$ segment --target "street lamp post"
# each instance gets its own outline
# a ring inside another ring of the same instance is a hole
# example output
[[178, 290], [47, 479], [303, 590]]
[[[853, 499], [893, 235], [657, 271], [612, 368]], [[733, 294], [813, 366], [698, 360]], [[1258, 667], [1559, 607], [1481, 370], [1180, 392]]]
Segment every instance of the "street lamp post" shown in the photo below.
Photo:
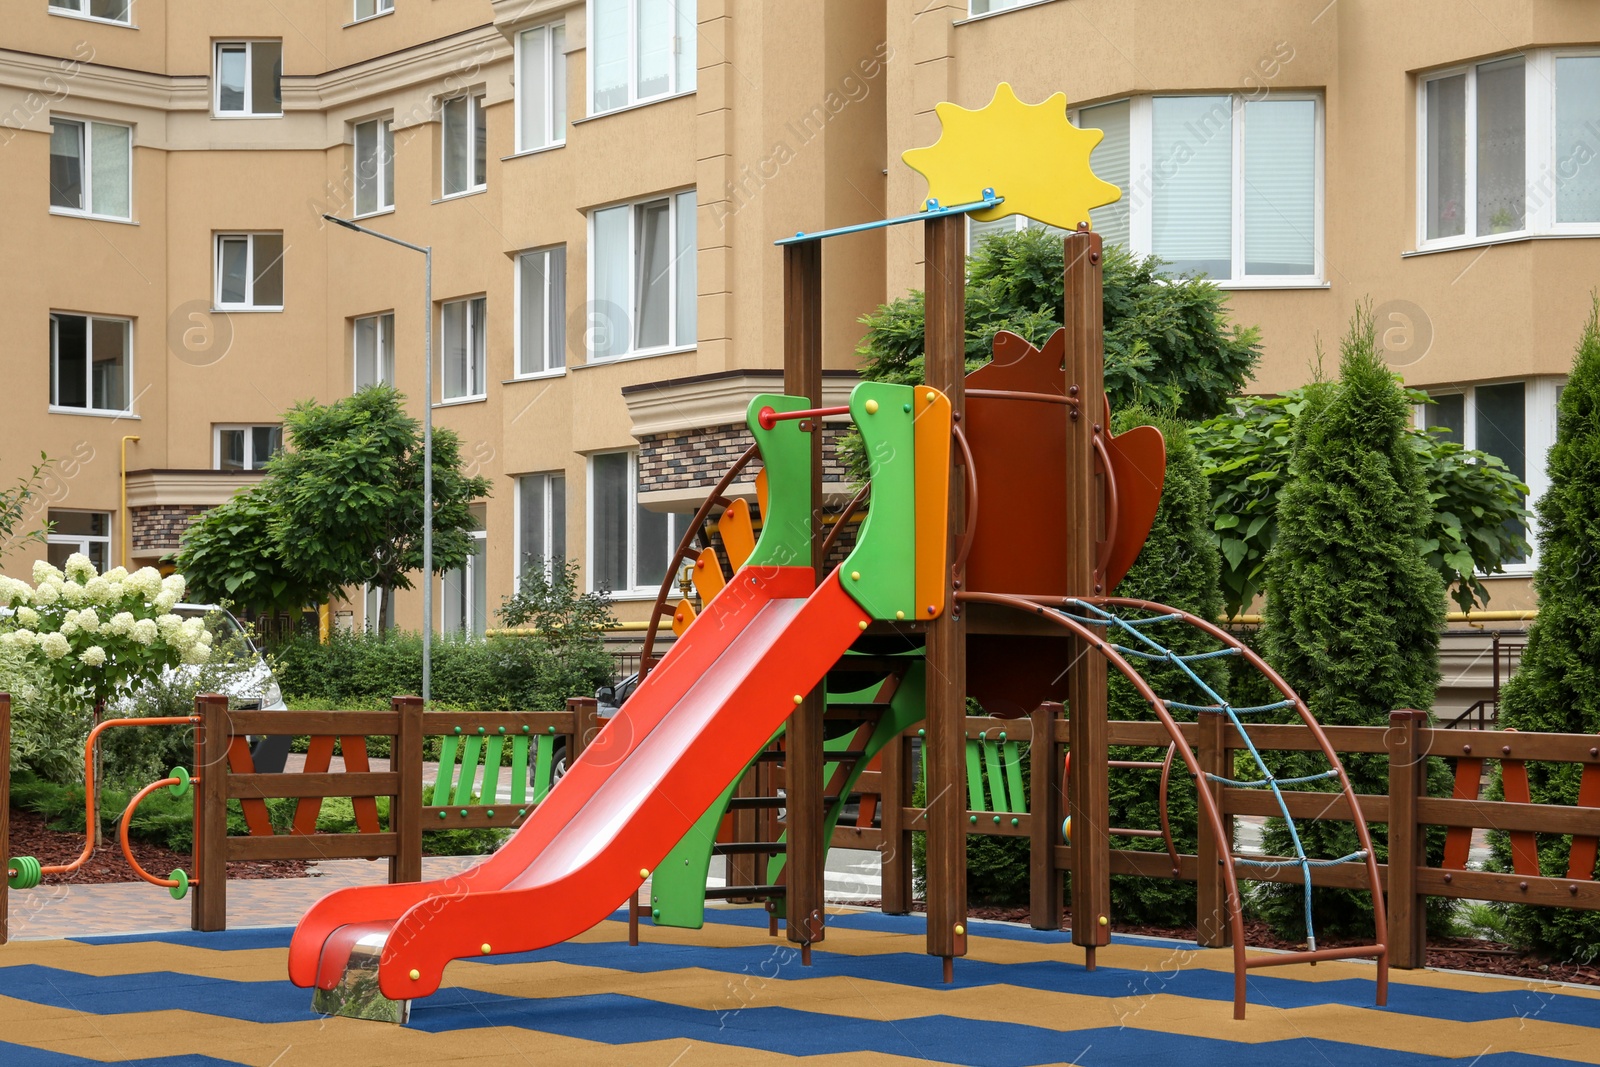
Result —
[[423, 545], [423, 604], [421, 697], [425, 706], [431, 697], [431, 651], [433, 624], [433, 589], [432, 582], [433, 560], [433, 388], [431, 351], [432, 279], [432, 246], [420, 246], [328, 214], [322, 214], [324, 219], [347, 229], [386, 241], [423, 254], [425, 258], [424, 356], [424, 460], [423, 483], [424, 508]]

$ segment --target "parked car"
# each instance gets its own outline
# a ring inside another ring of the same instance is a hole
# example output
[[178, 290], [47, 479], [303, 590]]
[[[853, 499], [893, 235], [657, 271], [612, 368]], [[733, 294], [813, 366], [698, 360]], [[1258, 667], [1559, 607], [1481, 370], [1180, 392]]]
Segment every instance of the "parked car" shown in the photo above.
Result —
[[[271, 667], [239, 621], [232, 613], [218, 605], [182, 603], [174, 606], [173, 613], [185, 618], [202, 618], [213, 635], [213, 649], [242, 635], [252, 661], [248, 667], [231, 678], [220, 690], [229, 697], [230, 708], [236, 710], [286, 711], [287, 707]], [[259, 773], [283, 773], [293, 738], [288, 735], [267, 735], [252, 738], [252, 754], [255, 771]], [[196, 672], [199, 668], [192, 666], [179, 666], [172, 671]]]

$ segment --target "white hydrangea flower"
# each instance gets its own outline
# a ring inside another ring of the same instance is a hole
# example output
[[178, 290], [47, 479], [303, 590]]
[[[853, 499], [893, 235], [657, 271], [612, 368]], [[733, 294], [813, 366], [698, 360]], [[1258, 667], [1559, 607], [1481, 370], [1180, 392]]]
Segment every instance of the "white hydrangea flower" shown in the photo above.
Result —
[[78, 656], [82, 662], [91, 667], [99, 667], [105, 664], [106, 658], [106, 652], [102, 646], [95, 645], [87, 648]]
[[178, 595], [169, 590], [163, 590], [155, 595], [152, 602], [158, 612], [165, 613], [170, 612], [179, 600]]
[[40, 617], [37, 611], [29, 607], [18, 607], [15, 617], [22, 626], [30, 630], [36, 630], [41, 622]]
[[148, 647], [153, 644], [158, 634], [157, 622], [150, 619], [141, 619], [133, 623], [129, 636], [131, 640], [140, 645]]
[[26, 630], [19, 630], [8, 635], [13, 638], [13, 642], [18, 648], [28, 649], [38, 646], [41, 639], [37, 633]]
[[182, 624], [183, 628], [192, 640], [198, 640], [201, 634], [205, 632], [203, 619], [191, 617], [183, 620]]
[[127, 583], [107, 580], [106, 599], [101, 603], [120, 603], [128, 594]]
[[123, 611], [113, 615], [106, 625], [107, 630], [112, 634], [118, 636], [125, 636], [131, 633], [134, 628], [136, 622], [135, 618], [131, 612]]
[[163, 591], [163, 583], [159, 573], [154, 567], [143, 567], [131, 575], [127, 580], [126, 584], [131, 585], [135, 588], [147, 599], [154, 599]]
[[69, 637], [78, 632], [79, 626], [73, 613], [69, 612], [60, 625], [59, 630], [60, 634]]
[[166, 577], [162, 581], [162, 590], [172, 592], [178, 600], [181, 600], [186, 590], [186, 579], [180, 574], [175, 573]]
[[34, 592], [33, 599], [36, 604], [41, 607], [50, 607], [60, 599], [61, 587], [58, 583], [46, 582], [40, 584]]
[[68, 578], [81, 583], [86, 582], [97, 574], [96, 568], [86, 555], [77, 552], [70, 554], [65, 567], [65, 573]]
[[183, 619], [175, 614], [167, 613], [157, 617], [155, 621], [160, 633], [163, 638], [169, 638], [173, 633], [181, 630], [183, 625]]
[[99, 632], [101, 621], [96, 611], [92, 607], [84, 609], [78, 613], [76, 621], [78, 626], [84, 631], [91, 634]]
[[84, 586], [86, 595], [89, 601], [94, 604], [106, 604], [110, 598], [111, 584], [107, 579], [101, 576], [94, 576], [87, 581]]
[[204, 664], [210, 659], [210, 649], [197, 643], [184, 650], [181, 661], [186, 664]]
[[39, 646], [50, 660], [59, 660], [66, 656], [70, 650], [70, 644], [65, 635], [61, 633], [52, 633], [41, 636]]
[[45, 560], [36, 560], [33, 565], [32, 572], [32, 579], [35, 585], [44, 584], [48, 579], [53, 578], [59, 581], [63, 576], [62, 572]]
[[62, 600], [70, 606], [80, 606], [88, 602], [88, 594], [85, 587], [73, 581], [66, 581], [59, 587]]
[[125, 567], [118, 566], [107, 572], [105, 576], [109, 581], [118, 582], [124, 581], [128, 578], [129, 574]]
[[214, 635], [209, 631], [202, 631], [199, 637], [199, 642], [208, 648], [212, 646], [214, 642]]
[[9, 606], [28, 603], [32, 598], [32, 589], [25, 583], [8, 577], [0, 576], [0, 605]]

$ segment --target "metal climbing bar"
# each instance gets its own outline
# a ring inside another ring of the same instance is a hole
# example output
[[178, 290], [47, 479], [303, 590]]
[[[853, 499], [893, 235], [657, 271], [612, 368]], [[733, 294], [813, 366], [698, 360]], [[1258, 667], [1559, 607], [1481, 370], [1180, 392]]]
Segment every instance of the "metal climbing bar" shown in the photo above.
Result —
[[[1236, 715], [1258, 714], [1281, 710], [1294, 706], [1294, 701], [1284, 700], [1272, 704], [1238, 707], [1224, 703], [1211, 705], [1199, 705], [1175, 701], [1162, 701], [1169, 709], [1190, 711], [1200, 713], [1218, 713], [1229, 712]], [[1169, 662], [1182, 663], [1181, 659], [1173, 659]]]
[[1272, 777], [1254, 781], [1243, 781], [1231, 779], [1218, 775], [1208, 773], [1206, 777], [1209, 781], [1237, 788], [1262, 788], [1273, 782], [1280, 786], [1304, 784], [1338, 777], [1335, 769], [1312, 775], [1284, 779]]
[[[1219, 658], [1236, 657], [1241, 655], [1241, 650], [1234, 648], [1226, 648], [1203, 653], [1184, 654], [1177, 657], [1182, 662], [1195, 662]], [[1112, 644], [1112, 648], [1124, 655], [1130, 655], [1141, 660], [1150, 660], [1165, 661], [1170, 657], [1162, 654], [1140, 650], [1117, 644]]]
[[1294, 859], [1287, 857], [1271, 858], [1235, 857], [1236, 865], [1269, 869], [1292, 864], [1304, 867], [1317, 868], [1331, 867], [1367, 858], [1367, 850], [1358, 850], [1345, 856], [1331, 859], [1313, 859], [1306, 857]]

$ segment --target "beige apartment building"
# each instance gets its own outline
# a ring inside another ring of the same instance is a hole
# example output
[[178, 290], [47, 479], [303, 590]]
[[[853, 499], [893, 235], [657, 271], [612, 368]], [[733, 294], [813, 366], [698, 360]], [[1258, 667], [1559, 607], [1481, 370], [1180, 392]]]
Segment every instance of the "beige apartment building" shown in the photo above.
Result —
[[[1503, 458], [1540, 493], [1556, 399], [1600, 266], [1600, 8], [1554, 0], [1389, 3], [1367, 0], [512, 0], [7, 0], [0, 49], [0, 347], [9, 387], [0, 458], [11, 472], [43, 450], [54, 458], [47, 503], [58, 555], [82, 548], [106, 562], [152, 563], [171, 551], [187, 519], [244, 484], [276, 446], [281, 412], [301, 398], [334, 399], [373, 379], [394, 381], [421, 415], [423, 329], [433, 330], [436, 422], [459, 433], [469, 465], [491, 479], [480, 556], [441, 584], [440, 626], [481, 630], [527, 561], [554, 554], [578, 558], [588, 582], [616, 590], [623, 619], [643, 620], [683, 517], [737, 452], [748, 396], [777, 388], [782, 351], [780, 235], [914, 211], [926, 188], [899, 155], [938, 137], [937, 102], [982, 107], [1005, 80], [1028, 102], [1065, 90], [1076, 122], [1106, 131], [1093, 165], [1125, 195], [1093, 219], [1107, 238], [1218, 280], [1239, 322], [1261, 325], [1266, 352], [1254, 388], [1273, 392], [1306, 382], [1316, 338], [1333, 350], [1357, 300], [1371, 297], [1395, 368], [1439, 399], [1422, 417]], [[862, 314], [920, 284], [920, 228], [900, 227], [829, 244], [824, 298], [829, 391], [850, 387]], [[433, 303], [423, 318], [422, 256], [323, 222], [327, 212], [434, 250]], [[1494, 583], [1494, 608], [1529, 608], [1529, 565]], [[398, 622], [419, 625], [420, 594], [399, 597]], [[341, 621], [363, 626], [369, 605], [355, 589]]]

